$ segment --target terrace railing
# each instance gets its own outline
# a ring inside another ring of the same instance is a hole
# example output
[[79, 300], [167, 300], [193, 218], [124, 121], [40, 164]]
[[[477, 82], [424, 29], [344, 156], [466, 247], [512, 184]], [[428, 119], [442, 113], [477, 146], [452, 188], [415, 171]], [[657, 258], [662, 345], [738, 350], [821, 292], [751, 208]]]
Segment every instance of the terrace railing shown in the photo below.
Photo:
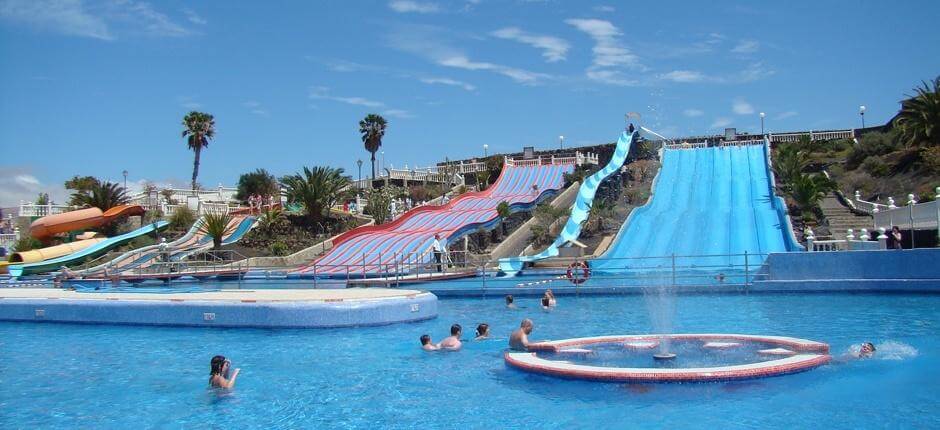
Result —
[[918, 230], [928, 230], [937, 229], [940, 224], [940, 187], [936, 188], [937, 195], [933, 201], [922, 203], [918, 203], [913, 194], [909, 194], [907, 202], [904, 206], [898, 207], [894, 205], [893, 199], [889, 199], [889, 204], [886, 209], [877, 208], [873, 213], [874, 223], [876, 227], [888, 229], [898, 225], [901, 229]]
[[77, 207], [66, 205], [58, 205], [50, 204], [42, 205], [26, 202], [21, 202], [19, 209], [19, 216], [24, 217], [42, 217], [50, 215], [54, 215], [78, 209]]
[[806, 246], [807, 251], [811, 252], [832, 251], [876, 250], [882, 250], [887, 249], [887, 241], [888, 237], [883, 228], [878, 229], [872, 236], [867, 229], [861, 229], [856, 237], [854, 230], [848, 229], [845, 239], [831, 240], [817, 240], [811, 228], [807, 228], [805, 232]]
[[782, 143], [797, 142], [803, 137], [808, 137], [811, 141], [824, 140], [851, 139], [855, 137], [855, 130], [849, 129], [844, 130], [811, 131], [805, 132], [779, 133], [769, 133], [769, 139], [771, 143]]

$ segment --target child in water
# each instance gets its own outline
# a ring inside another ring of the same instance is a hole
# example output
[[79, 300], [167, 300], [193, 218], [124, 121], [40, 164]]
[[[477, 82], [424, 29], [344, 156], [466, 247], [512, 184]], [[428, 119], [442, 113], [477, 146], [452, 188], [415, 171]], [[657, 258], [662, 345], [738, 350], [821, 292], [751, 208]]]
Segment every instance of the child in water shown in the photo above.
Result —
[[428, 334], [425, 334], [420, 337], [420, 341], [422, 345], [422, 349], [425, 351], [435, 351], [441, 349], [437, 345], [433, 344], [431, 338]]

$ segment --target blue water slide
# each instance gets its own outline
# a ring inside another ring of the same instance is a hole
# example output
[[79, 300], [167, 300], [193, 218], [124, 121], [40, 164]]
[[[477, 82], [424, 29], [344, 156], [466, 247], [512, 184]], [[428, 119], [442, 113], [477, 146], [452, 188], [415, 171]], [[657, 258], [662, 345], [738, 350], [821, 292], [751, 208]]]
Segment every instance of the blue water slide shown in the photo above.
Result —
[[35, 263], [9, 266], [9, 271], [10, 275], [16, 277], [26, 275], [50, 272], [57, 270], [63, 266], [78, 264], [87, 259], [96, 257], [117, 246], [121, 245], [130, 241], [137, 237], [152, 233], [164, 229], [170, 224], [165, 221], [159, 221], [154, 223], [146, 225], [133, 231], [117, 236], [110, 238], [77, 252], [53, 259]]
[[634, 209], [605, 254], [591, 262], [593, 270], [605, 272], [636, 269], [653, 270], [672, 266], [671, 255], [681, 256], [681, 267], [696, 268], [733, 265], [740, 267], [746, 263], [756, 268], [769, 253], [801, 250], [793, 236], [785, 206], [773, 191], [773, 176], [769, 166], [767, 142], [762, 145], [756, 145], [664, 150], [661, 169], [655, 181], [652, 197], [644, 206]]
[[597, 191], [602, 182], [608, 177], [620, 169], [627, 157], [634, 138], [638, 134], [623, 132], [618, 140], [612, 158], [604, 167], [584, 180], [580, 187], [566, 224], [553, 243], [540, 253], [530, 256], [524, 256], [505, 258], [499, 261], [500, 270], [509, 275], [520, 271], [526, 262], [532, 262], [556, 256], [559, 252], [558, 248], [570, 241], [575, 240], [580, 236], [583, 224], [587, 219]]

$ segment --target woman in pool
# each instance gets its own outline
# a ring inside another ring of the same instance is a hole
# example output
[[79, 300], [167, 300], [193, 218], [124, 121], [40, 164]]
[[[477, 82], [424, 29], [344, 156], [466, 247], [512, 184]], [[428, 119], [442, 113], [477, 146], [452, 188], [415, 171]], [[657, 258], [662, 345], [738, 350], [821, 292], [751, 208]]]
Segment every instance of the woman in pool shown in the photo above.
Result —
[[230, 369], [231, 362], [221, 355], [217, 355], [212, 358], [210, 364], [211, 367], [209, 383], [212, 388], [221, 388], [230, 389], [234, 387], [238, 375], [241, 370], [237, 368], [233, 370], [229, 378], [227, 375]]
[[543, 298], [547, 299], [548, 301], [548, 305], [549, 307], [553, 307], [557, 305], [556, 299], [551, 289], [547, 289], [544, 294]]
[[484, 340], [490, 338], [490, 333], [488, 324], [484, 323], [480, 323], [476, 329], [476, 336], [474, 340]]

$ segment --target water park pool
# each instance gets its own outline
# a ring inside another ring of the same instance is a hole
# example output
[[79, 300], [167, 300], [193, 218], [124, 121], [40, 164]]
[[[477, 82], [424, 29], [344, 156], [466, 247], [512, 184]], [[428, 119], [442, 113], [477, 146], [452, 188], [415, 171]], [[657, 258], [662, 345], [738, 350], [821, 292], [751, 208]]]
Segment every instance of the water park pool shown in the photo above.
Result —
[[[805, 373], [734, 383], [632, 385], [565, 380], [521, 372], [507, 366], [502, 358], [509, 332], [526, 316], [535, 320], [534, 341], [609, 334], [648, 333], [654, 330], [644, 295], [561, 297], [556, 309], [544, 312], [533, 298], [520, 298], [518, 311], [504, 308], [502, 297], [440, 299], [437, 319], [422, 322], [363, 328], [295, 330], [228, 329], [20, 323], [0, 323], [0, 423], [3, 427], [82, 428], [166, 427], [253, 428], [329, 427], [334, 428], [469, 428], [660, 427], [664, 428], [795, 427], [849, 428], [854, 427], [938, 428], [940, 421], [940, 296], [891, 294], [716, 294], [675, 296], [674, 332], [723, 332], [794, 336], [829, 343], [834, 362]], [[207, 389], [208, 361], [215, 354], [225, 354], [243, 371], [233, 392], [221, 395]], [[428, 353], [419, 350], [418, 336], [427, 333], [440, 340], [453, 322], [463, 324], [465, 345], [460, 352]], [[879, 348], [873, 360], [844, 360], [842, 356], [854, 346], [869, 339]], [[489, 322], [494, 339], [480, 342], [470, 340], [476, 323]]]

